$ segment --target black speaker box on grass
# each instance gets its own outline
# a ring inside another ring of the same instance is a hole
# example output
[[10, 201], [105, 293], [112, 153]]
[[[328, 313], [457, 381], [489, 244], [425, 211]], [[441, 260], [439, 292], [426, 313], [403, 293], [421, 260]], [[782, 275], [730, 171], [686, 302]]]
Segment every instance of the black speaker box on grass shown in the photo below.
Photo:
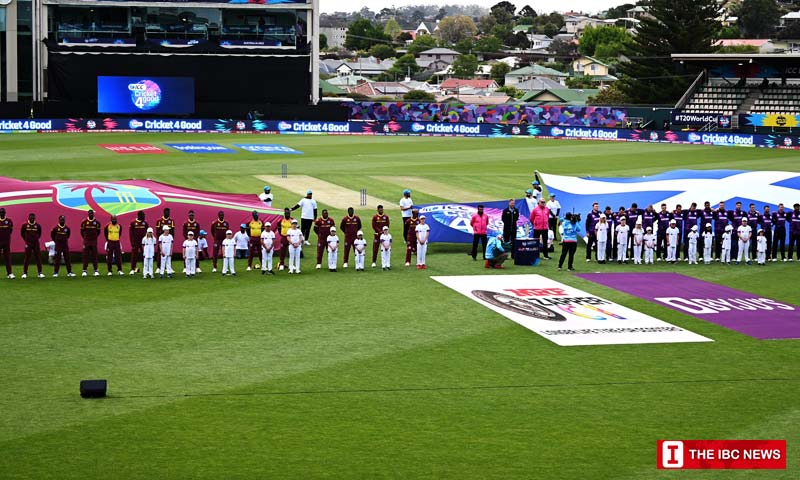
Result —
[[82, 380], [80, 383], [80, 396], [84, 398], [101, 398], [106, 397], [107, 387], [107, 380], [103, 379], [98, 380]]

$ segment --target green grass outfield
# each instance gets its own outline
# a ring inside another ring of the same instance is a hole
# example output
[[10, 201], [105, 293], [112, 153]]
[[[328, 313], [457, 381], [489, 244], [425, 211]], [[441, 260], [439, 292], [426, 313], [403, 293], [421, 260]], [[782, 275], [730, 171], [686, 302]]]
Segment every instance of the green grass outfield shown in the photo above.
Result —
[[[316, 271], [307, 255], [302, 276], [241, 274], [236, 279], [203, 273], [195, 280], [145, 281], [138, 277], [0, 280], [0, 478], [231, 479], [275, 478], [630, 479], [798, 479], [800, 468], [800, 342], [758, 340], [582, 280], [546, 262], [539, 268], [511, 267], [502, 272], [487, 272], [458, 245], [433, 245], [426, 272], [402, 268], [400, 247], [395, 249], [393, 272]], [[501, 199], [521, 195], [535, 169], [550, 173], [632, 177], [680, 168], [800, 171], [800, 152], [784, 150], [517, 139], [410, 138], [295, 136], [58, 134], [0, 136], [0, 175], [29, 180], [146, 178], [206, 190], [258, 193], [263, 183], [253, 175], [279, 174], [281, 162], [289, 164], [289, 174], [308, 174], [353, 189], [364, 188], [379, 198], [400, 199], [398, 186], [372, 180], [370, 176], [420, 176]], [[714, 339], [714, 343], [560, 347], [430, 279], [429, 275], [540, 273]], [[788, 439], [787, 471], [664, 472], [656, 470], [656, 439]], [[800, 264], [775, 263], [765, 268], [684, 265], [645, 267], [604, 265], [602, 271], [674, 271], [800, 305]], [[184, 154], [118, 155], [95, 146], [99, 143], [162, 143], [169, 142], [280, 143], [306, 152], [301, 156]], [[110, 398], [92, 402], [78, 397], [78, 381], [85, 378], [108, 378]], [[275, 188], [276, 206], [293, 205], [298, 196]], [[414, 192], [418, 204], [442, 199]], [[579, 262], [578, 271], [596, 271], [599, 265]]]

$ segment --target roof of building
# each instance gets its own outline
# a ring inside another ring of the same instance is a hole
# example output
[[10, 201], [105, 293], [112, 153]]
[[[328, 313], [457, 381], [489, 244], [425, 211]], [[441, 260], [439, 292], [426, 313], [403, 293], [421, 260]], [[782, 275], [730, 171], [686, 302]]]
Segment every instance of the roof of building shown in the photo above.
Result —
[[714, 44], [717, 46], [749, 46], [760, 47], [770, 42], [770, 39], [721, 39]]
[[445, 103], [476, 104], [474, 105], [497, 105], [509, 103], [512, 97], [505, 95], [496, 96], [496, 95], [487, 96], [475, 95], [459, 95], [456, 97], [448, 95], [446, 96], [437, 96], [437, 101]]
[[568, 77], [568, 74], [546, 67], [536, 64], [534, 64], [511, 71], [506, 74], [508, 76], [543, 76], [564, 77]]
[[796, 11], [794, 12], [790, 12], [782, 16], [781, 18], [786, 19], [800, 19], [800, 11]]
[[327, 80], [330, 84], [338, 87], [347, 86], [354, 86], [360, 83], [365, 82], [369, 83], [372, 81], [365, 77], [358, 75], [348, 75], [346, 76], [338, 76]]
[[482, 89], [496, 87], [497, 83], [491, 79], [486, 79], [468, 80], [464, 79], [448, 78], [439, 87], [443, 89], [454, 89], [464, 87]]
[[598, 94], [600, 90], [598, 89], [575, 89], [562, 88], [558, 89], [552, 89], [534, 90], [524, 95], [520, 100], [524, 102], [529, 102], [536, 103], [535, 99], [546, 92], [560, 99], [562, 102], [544, 102], [547, 103], [555, 103], [575, 105], [585, 105], [590, 98]]
[[420, 55], [462, 55], [458, 52], [447, 48], [436, 47], [438, 48], [434, 48], [420, 52]]
[[328, 81], [320, 78], [320, 87], [324, 95], [335, 95], [342, 94], [346, 93], [346, 91], [332, 84]]
[[534, 90], [557, 89], [565, 88], [564, 86], [558, 82], [549, 78], [543, 77], [535, 77], [513, 85], [513, 86], [519, 90], [528, 91]]

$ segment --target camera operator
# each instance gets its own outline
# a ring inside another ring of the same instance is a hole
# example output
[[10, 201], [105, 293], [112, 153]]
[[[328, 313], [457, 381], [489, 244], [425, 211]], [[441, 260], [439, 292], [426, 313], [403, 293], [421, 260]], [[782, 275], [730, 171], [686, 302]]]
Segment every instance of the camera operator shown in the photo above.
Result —
[[562, 234], [562, 242], [563, 246], [561, 255], [559, 261], [558, 269], [561, 270], [565, 259], [568, 254], [568, 271], [574, 271], [573, 265], [574, 257], [577, 247], [578, 237], [582, 235], [582, 231], [580, 223], [581, 218], [579, 214], [567, 213], [561, 221], [563, 231]]

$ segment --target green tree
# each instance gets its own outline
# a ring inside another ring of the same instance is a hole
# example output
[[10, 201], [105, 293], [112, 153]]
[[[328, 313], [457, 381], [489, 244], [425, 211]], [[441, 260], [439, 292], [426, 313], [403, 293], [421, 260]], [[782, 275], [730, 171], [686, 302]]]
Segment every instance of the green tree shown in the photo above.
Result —
[[405, 31], [400, 33], [397, 37], [397, 41], [405, 42], [408, 41], [412, 41], [413, 39], [412, 35], [408, 32], [405, 32]]
[[383, 32], [391, 39], [396, 39], [402, 33], [402, 29], [400, 25], [394, 17], [393, 17], [388, 20], [384, 26]]
[[319, 47], [322, 51], [323, 50], [328, 48], [327, 37], [325, 34], [320, 34], [319, 37]]
[[737, 39], [741, 38], [741, 33], [740, 28], [736, 25], [730, 25], [732, 26], [722, 27], [719, 36], [720, 39]]
[[625, 4], [610, 8], [605, 12], [604, 16], [606, 19], [627, 18], [627, 10], [631, 9], [635, 7], [635, 5], [630, 3], [625, 3]]
[[418, 35], [414, 41], [408, 47], [407, 51], [412, 54], [419, 54], [420, 52], [434, 48], [437, 46], [437, 42], [436, 38], [430, 35], [422, 34], [424, 35]]
[[496, 81], [500, 86], [504, 85], [505, 81], [505, 76], [511, 69], [508, 64], [502, 62], [498, 62], [493, 65], [490, 72], [491, 78]]
[[447, 16], [439, 22], [438, 28], [438, 36], [445, 44], [455, 44], [464, 39], [473, 39], [477, 33], [477, 27], [471, 18], [465, 15]]
[[576, 56], [577, 52], [577, 48], [572, 42], [568, 42], [561, 40], [554, 40], [548, 48], [556, 57], [563, 61], [569, 61], [570, 58]]
[[382, 60], [395, 57], [396, 53], [393, 47], [387, 44], [375, 44], [368, 51], [369, 55]]
[[437, 101], [434, 95], [428, 92], [420, 90], [411, 90], [403, 95], [403, 100], [411, 102], [427, 102], [431, 103]]
[[513, 98], [518, 99], [524, 96], [525, 92], [513, 86], [504, 86], [497, 89], [496, 92], [504, 93]]
[[478, 61], [476, 56], [471, 54], [467, 54], [465, 55], [461, 55], [455, 59], [452, 65], [453, 74], [456, 78], [465, 79], [469, 79], [473, 78], [478, 67]]
[[502, 48], [502, 44], [499, 39], [498, 39], [492, 35], [486, 35], [477, 40], [474, 45], [474, 51], [478, 53], [493, 53], [498, 52]]
[[718, 48], [715, 53], [724, 54], [737, 54], [758, 53], [760, 48], [752, 45], [733, 45], [731, 46], [723, 46]]
[[781, 13], [779, 6], [775, 0], [743, 0], [738, 15], [740, 26], [747, 38], [769, 38], [771, 34], [775, 29], [780, 19]]
[[553, 37], [558, 33], [560, 29], [553, 23], [548, 23], [541, 27], [541, 33], [548, 36], [552, 38]]
[[384, 33], [381, 26], [376, 24], [369, 20], [363, 18], [359, 18], [349, 25], [345, 41], [345, 47], [351, 50], [367, 50], [377, 43], [384, 43], [391, 39]]
[[519, 17], [534, 19], [538, 16], [537, 12], [529, 5], [526, 5], [520, 9], [518, 13]]
[[603, 45], [614, 45], [618, 51], [621, 51], [622, 46], [630, 43], [632, 39], [631, 35], [626, 29], [614, 26], [602, 26], [596, 27], [588, 26], [583, 32], [580, 38], [579, 50], [581, 54], [589, 56], [595, 56], [597, 47]]
[[475, 46], [473, 38], [465, 38], [458, 41], [452, 48], [462, 54], [472, 53], [474, 46]]
[[493, 31], [493, 30], [497, 25], [497, 21], [493, 16], [489, 15], [485, 15], [479, 19], [479, 31], [484, 34], [488, 33]]
[[392, 76], [403, 77], [407, 75], [412, 76], [421, 71], [421, 67], [416, 62], [416, 60], [413, 54], [407, 53], [396, 60], [392, 68], [390, 68], [388, 72], [390, 72]]
[[515, 5], [505, 0], [504, 0], [491, 7], [490, 11], [490, 15], [495, 18], [497, 23], [503, 25], [512, 25], [515, 18], [516, 9]]
[[644, 104], [664, 104], [673, 103], [678, 100], [688, 87], [689, 83], [697, 74], [696, 70], [677, 72], [670, 56], [676, 53], [711, 53], [720, 28], [719, 22], [715, 20], [718, 14], [717, 0], [651, 0], [648, 15], [642, 18], [631, 46], [624, 53], [632, 61], [620, 64], [620, 71], [622, 75], [620, 88], [632, 102]]
[[590, 98], [589, 103], [592, 105], [604, 105], [613, 106], [624, 105], [630, 103], [627, 97], [622, 90], [618, 86], [616, 82], [608, 87], [602, 90], [594, 97]]
[[776, 38], [783, 40], [792, 40], [800, 38], [800, 22], [791, 22], [789, 25], [779, 31]]

